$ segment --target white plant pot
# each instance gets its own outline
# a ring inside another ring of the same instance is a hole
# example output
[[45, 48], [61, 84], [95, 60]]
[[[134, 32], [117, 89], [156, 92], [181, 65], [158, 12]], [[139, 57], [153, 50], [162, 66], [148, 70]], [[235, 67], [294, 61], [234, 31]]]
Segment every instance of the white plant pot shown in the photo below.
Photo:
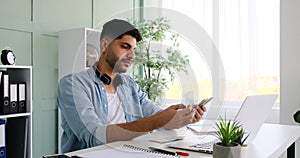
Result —
[[244, 158], [246, 158], [247, 157], [247, 153], [248, 147], [246, 146], [241, 146], [241, 156], [239, 157]]
[[213, 146], [213, 158], [241, 158], [241, 146], [239, 144], [235, 144], [232, 146], [227, 146], [219, 145], [222, 143], [215, 143]]

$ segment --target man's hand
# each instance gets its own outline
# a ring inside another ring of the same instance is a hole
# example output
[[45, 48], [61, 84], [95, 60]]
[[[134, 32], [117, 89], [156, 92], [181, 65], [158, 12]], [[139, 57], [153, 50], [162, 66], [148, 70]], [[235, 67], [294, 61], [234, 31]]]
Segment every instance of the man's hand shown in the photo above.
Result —
[[195, 123], [199, 121], [207, 110], [205, 105], [201, 105], [203, 106], [194, 106], [194, 108], [196, 111], [196, 113], [194, 119], [192, 123]]
[[199, 121], [206, 110], [205, 106], [193, 108], [194, 107], [190, 106], [187, 107], [182, 104], [176, 104], [178, 105], [173, 105], [162, 111], [162, 115], [165, 115], [164, 119], [165, 118], [169, 120], [163, 127], [167, 129], [171, 129], [180, 128], [186, 125], [191, 123], [195, 123]]

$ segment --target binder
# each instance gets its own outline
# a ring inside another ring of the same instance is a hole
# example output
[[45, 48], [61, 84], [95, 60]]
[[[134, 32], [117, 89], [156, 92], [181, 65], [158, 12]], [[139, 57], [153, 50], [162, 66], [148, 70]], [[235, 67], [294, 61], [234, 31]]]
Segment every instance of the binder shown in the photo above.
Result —
[[18, 112], [21, 113], [26, 112], [26, 83], [24, 82], [20, 82], [22, 83], [18, 83]]
[[5, 137], [5, 120], [0, 119], [0, 158], [6, 158], [6, 152]]
[[25, 117], [18, 117], [8, 118], [6, 124], [6, 154], [7, 158], [27, 158], [27, 154], [28, 128], [28, 117], [24, 116]]
[[0, 114], [9, 114], [10, 110], [9, 109], [10, 104], [9, 93], [9, 75], [7, 71], [2, 71], [0, 72], [1, 76], [0, 93]]
[[18, 111], [18, 98], [17, 94], [18, 96], [17, 90], [17, 86], [19, 85], [15, 84], [10, 84], [10, 105], [9, 110], [11, 114], [13, 113], [17, 113]]

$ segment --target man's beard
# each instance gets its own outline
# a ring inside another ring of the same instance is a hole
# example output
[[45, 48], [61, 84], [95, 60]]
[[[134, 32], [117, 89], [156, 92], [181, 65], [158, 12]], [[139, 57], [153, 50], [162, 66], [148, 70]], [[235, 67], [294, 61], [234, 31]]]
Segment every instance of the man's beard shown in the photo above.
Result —
[[126, 70], [121, 69], [120, 64], [121, 60], [116, 57], [113, 52], [109, 52], [105, 59], [106, 61], [111, 67], [113, 71], [113, 72], [117, 72], [122, 73], [126, 72]]

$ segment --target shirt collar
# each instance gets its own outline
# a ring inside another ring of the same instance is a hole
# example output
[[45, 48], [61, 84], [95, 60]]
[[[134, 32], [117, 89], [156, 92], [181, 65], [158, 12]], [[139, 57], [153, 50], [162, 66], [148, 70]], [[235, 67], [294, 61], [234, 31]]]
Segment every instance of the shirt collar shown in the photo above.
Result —
[[96, 83], [101, 83], [101, 81], [98, 77], [96, 73], [97, 66], [98, 62], [96, 62], [93, 66], [88, 69], [87, 72], [91, 79]]

